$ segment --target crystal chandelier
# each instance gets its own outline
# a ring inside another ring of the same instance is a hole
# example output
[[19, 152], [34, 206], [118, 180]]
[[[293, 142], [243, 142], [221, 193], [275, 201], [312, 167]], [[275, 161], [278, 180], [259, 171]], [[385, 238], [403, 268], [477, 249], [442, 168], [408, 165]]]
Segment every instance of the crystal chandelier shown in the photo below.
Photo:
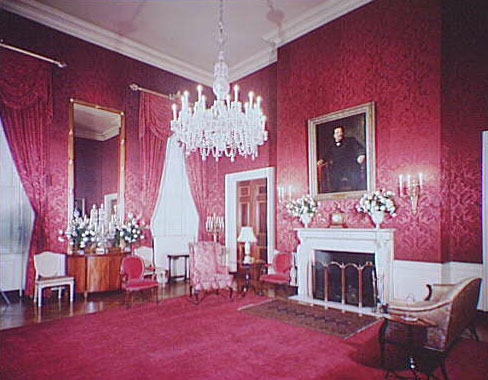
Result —
[[224, 155], [234, 161], [237, 154], [254, 159], [258, 156], [258, 146], [263, 145], [269, 136], [265, 128], [266, 118], [261, 109], [261, 97], [254, 98], [254, 93], [249, 91], [249, 100], [243, 105], [239, 100], [239, 86], [235, 85], [233, 89], [234, 95], [233, 100], [230, 95], [230, 87], [228, 77], [228, 66], [224, 60], [224, 46], [226, 38], [223, 23], [223, 0], [220, 0], [219, 13], [219, 23], [217, 40], [218, 46], [218, 59], [214, 67], [214, 75], [213, 90], [215, 97], [213, 105], [207, 109], [206, 96], [202, 94], [203, 88], [200, 84], [197, 88], [198, 94], [198, 99], [193, 105], [189, 101], [189, 94], [186, 90], [181, 97], [181, 108], [178, 113], [177, 105], [173, 103], [173, 119], [171, 123], [171, 129], [178, 140], [184, 147], [187, 155], [199, 150], [203, 161], [211, 155], [217, 160]]

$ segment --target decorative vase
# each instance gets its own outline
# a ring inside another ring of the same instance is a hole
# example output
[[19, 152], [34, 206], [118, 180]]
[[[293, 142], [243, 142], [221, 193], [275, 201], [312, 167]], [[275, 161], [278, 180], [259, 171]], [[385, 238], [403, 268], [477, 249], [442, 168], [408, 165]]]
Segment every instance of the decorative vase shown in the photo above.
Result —
[[300, 220], [302, 224], [303, 224], [305, 228], [308, 228], [308, 226], [312, 220], [313, 214], [309, 213], [305, 213], [300, 216]]
[[385, 215], [385, 212], [380, 210], [372, 210], [370, 215], [372, 220], [375, 225], [375, 226], [377, 229], [381, 228], [381, 223], [383, 223]]

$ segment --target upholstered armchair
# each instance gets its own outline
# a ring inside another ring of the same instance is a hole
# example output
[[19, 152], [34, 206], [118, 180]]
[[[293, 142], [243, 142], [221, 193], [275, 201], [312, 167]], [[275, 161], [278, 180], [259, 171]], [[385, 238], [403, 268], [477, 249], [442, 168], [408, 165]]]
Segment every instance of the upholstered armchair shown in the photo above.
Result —
[[[465, 329], [469, 328], [474, 337], [478, 340], [474, 324], [481, 282], [481, 278], [468, 278], [456, 284], [441, 284], [427, 285], [429, 289], [429, 294], [426, 300], [414, 303], [402, 302], [391, 302], [388, 306], [388, 314], [402, 316], [411, 320], [424, 320], [432, 323], [434, 327], [427, 327], [423, 345], [426, 349], [439, 354], [441, 367], [445, 378], [448, 379], [447, 372], [443, 361], [456, 340]], [[383, 334], [387, 341], [405, 333], [405, 327], [398, 323], [389, 323]]]
[[145, 271], [145, 267], [143, 259], [137, 256], [127, 256], [123, 258], [121, 265], [121, 272], [122, 288], [126, 293], [125, 303], [128, 308], [132, 303], [133, 293], [151, 289], [157, 304], [158, 300], [158, 290], [159, 284], [154, 278], [144, 278]]
[[233, 289], [232, 287], [233, 277], [229, 272], [228, 267], [221, 263], [221, 258], [225, 253], [225, 247], [216, 242], [206, 241], [200, 241], [202, 242], [190, 243], [190, 296], [194, 297], [195, 303], [199, 303], [208, 292], [213, 291], [218, 293], [222, 289], [227, 289], [229, 292], [229, 298], [232, 299]]
[[[267, 264], [262, 268], [268, 273], [261, 274], [260, 279], [261, 283], [267, 283], [272, 284], [275, 288], [275, 295], [278, 287], [287, 287], [290, 282], [290, 272], [293, 266], [293, 255], [290, 253], [278, 253], [274, 256], [272, 264]], [[273, 269], [270, 273], [269, 269]]]

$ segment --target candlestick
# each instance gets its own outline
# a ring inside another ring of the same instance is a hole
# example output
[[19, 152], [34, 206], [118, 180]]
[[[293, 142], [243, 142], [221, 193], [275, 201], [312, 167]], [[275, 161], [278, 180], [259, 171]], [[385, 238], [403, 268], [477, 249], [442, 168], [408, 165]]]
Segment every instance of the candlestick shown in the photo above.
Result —
[[224, 228], [224, 218], [220, 216], [218, 216], [214, 212], [212, 216], [208, 216], [206, 222], [206, 231], [211, 234], [212, 234], [214, 242], [218, 242], [219, 234], [223, 232]]

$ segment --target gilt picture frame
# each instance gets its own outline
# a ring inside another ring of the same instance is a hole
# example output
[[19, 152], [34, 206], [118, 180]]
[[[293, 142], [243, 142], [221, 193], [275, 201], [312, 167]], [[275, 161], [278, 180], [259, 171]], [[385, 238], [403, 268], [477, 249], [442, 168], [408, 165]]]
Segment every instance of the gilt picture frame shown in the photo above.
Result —
[[352, 198], [357, 198], [366, 192], [374, 191], [376, 182], [375, 128], [374, 102], [364, 104], [330, 113], [308, 120], [309, 181], [310, 193], [314, 199], [318, 200]]

